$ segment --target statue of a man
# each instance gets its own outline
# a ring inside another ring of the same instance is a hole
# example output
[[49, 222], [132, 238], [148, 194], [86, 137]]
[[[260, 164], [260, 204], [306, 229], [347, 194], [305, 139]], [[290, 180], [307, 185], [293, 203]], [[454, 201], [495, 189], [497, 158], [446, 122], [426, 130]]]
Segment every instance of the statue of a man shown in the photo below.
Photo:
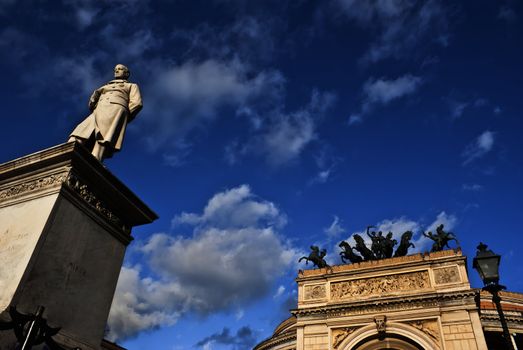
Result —
[[131, 122], [142, 108], [142, 101], [138, 85], [127, 81], [130, 75], [129, 69], [125, 66], [121, 64], [117, 64], [114, 69], [114, 79], [93, 92], [88, 104], [91, 114], [81, 123], [76, 127], [70, 135], [68, 142], [77, 141], [92, 149], [92, 153], [98, 160], [103, 161], [103, 159], [108, 158], [121, 149], [126, 127], [129, 122]]

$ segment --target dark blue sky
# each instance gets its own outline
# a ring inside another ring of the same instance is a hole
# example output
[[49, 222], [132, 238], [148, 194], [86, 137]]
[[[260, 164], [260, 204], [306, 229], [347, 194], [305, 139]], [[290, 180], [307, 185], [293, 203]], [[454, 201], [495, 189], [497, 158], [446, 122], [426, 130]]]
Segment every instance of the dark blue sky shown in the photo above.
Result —
[[[115, 63], [127, 64], [142, 91], [145, 107], [128, 129], [122, 152], [105, 164], [161, 216], [156, 223], [133, 230], [136, 241], [130, 246], [111, 315], [111, 335], [131, 350], [149, 348], [162, 349], [245, 349], [268, 336], [294, 302], [297, 260], [313, 242], [329, 249], [331, 263], [338, 263], [336, 244], [372, 224], [399, 235], [407, 229], [414, 229], [417, 252], [431, 247], [420, 234], [440, 222], [458, 235], [463, 250], [471, 261], [480, 240], [502, 255], [502, 282], [512, 290], [523, 292], [519, 231], [523, 198], [522, 114], [523, 106], [523, 5], [516, 1], [465, 1], [459, 2], [402, 0], [256, 1], [224, 0], [207, 1], [67, 0], [49, 2], [4, 0], [0, 2], [1, 95], [3, 135], [0, 162], [64, 142], [72, 128], [88, 114], [87, 101], [92, 91], [110, 78]], [[469, 268], [472, 286], [481, 286], [475, 271]]]

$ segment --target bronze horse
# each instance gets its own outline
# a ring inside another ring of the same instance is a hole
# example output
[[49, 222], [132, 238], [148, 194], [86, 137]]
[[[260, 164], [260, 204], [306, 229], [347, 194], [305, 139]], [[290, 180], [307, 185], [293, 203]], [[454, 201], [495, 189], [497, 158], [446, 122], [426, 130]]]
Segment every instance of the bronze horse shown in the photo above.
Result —
[[319, 267], [317, 268], [322, 268], [329, 267], [329, 266], [324, 259], [326, 255], [326, 249], [323, 249], [320, 251], [319, 247], [315, 246], [310, 246], [311, 252], [308, 257], [304, 256], [299, 259], [298, 262], [305, 260], [307, 265], [310, 260], [313, 264], [313, 265]]

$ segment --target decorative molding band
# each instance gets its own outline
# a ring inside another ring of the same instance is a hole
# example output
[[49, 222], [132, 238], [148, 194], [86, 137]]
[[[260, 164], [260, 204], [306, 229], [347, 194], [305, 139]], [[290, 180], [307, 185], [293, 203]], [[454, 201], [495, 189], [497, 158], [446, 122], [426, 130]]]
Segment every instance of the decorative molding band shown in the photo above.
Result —
[[331, 283], [331, 300], [337, 300], [350, 299], [377, 295], [381, 296], [396, 292], [416, 290], [417, 291], [422, 291], [430, 288], [430, 281], [428, 271], [418, 271], [407, 273], [375, 277], [363, 279], [338, 282]]
[[0, 191], [0, 201], [4, 201], [12, 199], [31, 193], [42, 191], [51, 188], [59, 187], [67, 178], [68, 172], [66, 171], [61, 173], [53, 174], [48, 174], [44, 176], [11, 186]]
[[461, 305], [468, 303], [475, 306], [474, 297], [476, 292], [472, 291], [464, 291], [441, 294], [435, 293], [413, 296], [406, 296], [390, 298], [384, 298], [377, 300], [364, 301], [334, 305], [312, 307], [308, 308], [303, 308], [290, 311], [297, 317], [318, 316], [323, 317], [327, 315], [330, 317], [347, 316], [364, 315], [374, 313], [384, 313], [390, 311], [395, 311], [423, 309], [438, 307], [445, 303], [455, 303]]
[[79, 196], [85, 202], [93, 209], [97, 212], [112, 224], [121, 230], [126, 233], [130, 233], [131, 229], [123, 223], [121, 219], [110, 210], [108, 208], [106, 204], [96, 196], [90, 188], [75, 174], [71, 171], [68, 175], [64, 182], [65, 185]]

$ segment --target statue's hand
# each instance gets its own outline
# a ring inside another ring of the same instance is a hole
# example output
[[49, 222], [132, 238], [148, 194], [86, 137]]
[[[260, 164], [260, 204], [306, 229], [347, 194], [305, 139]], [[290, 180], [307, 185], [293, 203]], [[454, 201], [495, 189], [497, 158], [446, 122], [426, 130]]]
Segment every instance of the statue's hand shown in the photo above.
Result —
[[98, 88], [97, 90], [94, 91], [90, 98], [89, 103], [89, 109], [92, 113], [96, 107], [98, 101], [101, 94], [101, 93]]

